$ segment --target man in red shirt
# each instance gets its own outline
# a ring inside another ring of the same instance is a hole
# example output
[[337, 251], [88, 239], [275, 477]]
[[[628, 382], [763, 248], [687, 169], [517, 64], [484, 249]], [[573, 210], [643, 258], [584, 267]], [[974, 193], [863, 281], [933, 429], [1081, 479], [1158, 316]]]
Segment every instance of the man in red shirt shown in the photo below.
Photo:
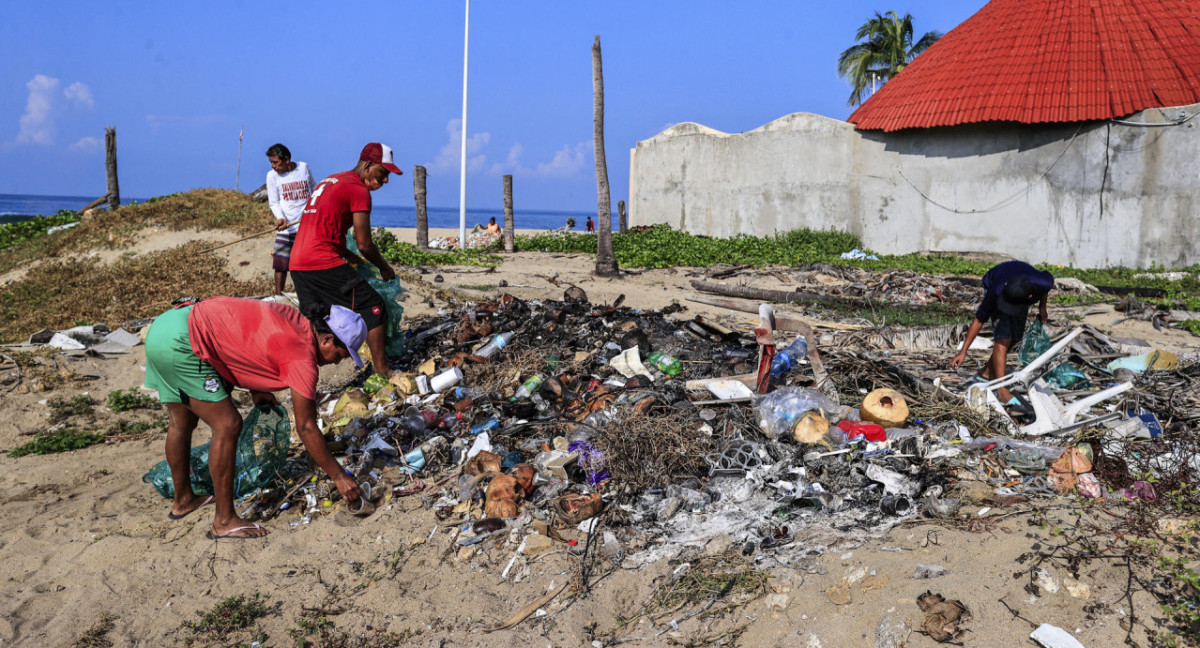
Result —
[[[248, 538], [265, 536], [268, 530], [238, 518], [233, 507], [235, 455], [243, 419], [229, 397], [232, 385], [249, 389], [255, 403], [278, 403], [272, 393], [290, 387], [297, 432], [311, 457], [331, 478], [348, 505], [360, 500], [360, 488], [332, 456], [317, 425], [316, 389], [319, 365], [332, 364], [350, 356], [360, 369], [364, 364], [356, 351], [367, 336], [366, 325], [357, 313], [335, 305], [322, 317], [316, 310], [308, 319], [290, 306], [253, 300], [218, 297], [168, 311], [155, 319], [146, 336], [146, 388], [157, 390], [169, 413], [166, 454], [174, 486], [174, 501], [169, 517], [176, 520], [211, 502], [217, 507], [210, 535], [217, 538]], [[212, 429], [209, 462], [214, 494], [206, 499], [195, 495], [189, 479], [191, 436], [200, 419]]]
[[348, 250], [346, 243], [346, 232], [353, 225], [355, 241], [362, 255], [379, 269], [381, 278], [387, 282], [396, 274], [379, 252], [371, 237], [370, 215], [372, 204], [370, 193], [387, 184], [390, 173], [403, 173], [394, 163], [392, 148], [378, 143], [369, 143], [362, 150], [359, 161], [353, 170], [330, 175], [316, 186], [303, 212], [289, 264], [302, 312], [319, 305], [340, 305], [355, 311], [364, 319], [368, 330], [367, 341], [375, 372], [391, 375], [385, 353], [386, 309], [382, 298], [349, 264], [357, 265], [364, 260]]

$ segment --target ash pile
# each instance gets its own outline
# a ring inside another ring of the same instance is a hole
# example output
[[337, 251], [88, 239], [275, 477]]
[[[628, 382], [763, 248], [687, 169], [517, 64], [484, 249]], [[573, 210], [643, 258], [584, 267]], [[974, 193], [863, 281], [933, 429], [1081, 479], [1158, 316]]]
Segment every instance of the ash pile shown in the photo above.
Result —
[[[497, 549], [514, 552], [504, 577], [519, 558], [558, 549], [636, 569], [717, 537], [757, 560], [790, 564], [826, 550], [862, 544], [896, 524], [927, 517], [966, 526], [997, 510], [1036, 498], [1075, 496], [1124, 501], [1155, 499], [1155, 486], [1134, 477], [1155, 473], [1161, 484], [1197, 478], [1194, 426], [1200, 407], [1177, 391], [1200, 380], [1197, 369], [1164, 364], [1163, 355], [1131, 361], [1100, 335], [1075, 330], [1042, 351], [1008, 385], [1026, 407], [1000, 405], [993, 384], [944, 384], [945, 358], [929, 354], [816, 349], [819, 338], [803, 323], [778, 332], [772, 308], [762, 305], [759, 324], [732, 329], [705, 317], [689, 317], [679, 304], [651, 312], [623, 304], [593, 305], [581, 289], [570, 288], [561, 300], [523, 301], [509, 295], [410, 323], [406, 354], [390, 379], [376, 373], [321, 408], [323, 430], [336, 456], [369, 495], [354, 511], [343, 505], [326, 477], [298, 456], [291, 458], [276, 487], [249, 495], [248, 517], [285, 517], [294, 529], [334, 513], [366, 516], [395, 498], [415, 497], [436, 514], [461, 559]], [[1046, 382], [1050, 373], [1073, 378], [1064, 388]], [[1096, 362], [1111, 355], [1117, 369]]]

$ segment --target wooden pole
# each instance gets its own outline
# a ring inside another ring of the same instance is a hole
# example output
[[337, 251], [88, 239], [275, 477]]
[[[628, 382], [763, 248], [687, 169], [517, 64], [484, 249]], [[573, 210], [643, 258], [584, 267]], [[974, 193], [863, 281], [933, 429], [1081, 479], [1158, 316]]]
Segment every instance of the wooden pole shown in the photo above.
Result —
[[78, 211], [77, 213], [81, 215], [88, 210], [101, 204], [106, 202], [109, 196], [105, 195], [98, 198], [87, 205]]
[[414, 192], [416, 215], [416, 243], [419, 249], [428, 250], [429, 241], [427, 206], [427, 192], [426, 188], [427, 172], [426, 167], [415, 165], [413, 178], [414, 184]]
[[506, 253], [512, 253], [515, 251], [514, 244], [514, 238], [515, 234], [514, 229], [513, 196], [513, 179], [512, 175], [503, 175], [504, 224], [504, 230], [503, 234], [504, 248]]
[[114, 127], [107, 127], [105, 137], [107, 189], [107, 199], [110, 209], [114, 210], [119, 208], [121, 204], [119, 191], [117, 165], [116, 135]]
[[627, 223], [626, 206], [624, 200], [620, 200], [618, 203], [619, 233], [623, 234], [627, 233]]
[[235, 191], [240, 191], [240, 165], [241, 161], [244, 131], [244, 125], [239, 132], [237, 166], [235, 176]]

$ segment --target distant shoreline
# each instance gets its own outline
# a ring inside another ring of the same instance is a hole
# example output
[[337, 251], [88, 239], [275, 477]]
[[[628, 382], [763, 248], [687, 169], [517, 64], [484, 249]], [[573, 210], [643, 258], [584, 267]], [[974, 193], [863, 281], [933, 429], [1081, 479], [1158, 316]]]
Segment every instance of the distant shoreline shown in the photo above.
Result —
[[[399, 241], [416, 245], [416, 228], [412, 227], [384, 227], [385, 230], [393, 234]], [[457, 238], [460, 231], [456, 228], [429, 228], [429, 240], [445, 237], [450, 237]], [[517, 227], [516, 233], [522, 235], [531, 235], [544, 233], [550, 231], [546, 229], [525, 229]], [[467, 232], [468, 238], [471, 233], [471, 227], [467, 227]]]

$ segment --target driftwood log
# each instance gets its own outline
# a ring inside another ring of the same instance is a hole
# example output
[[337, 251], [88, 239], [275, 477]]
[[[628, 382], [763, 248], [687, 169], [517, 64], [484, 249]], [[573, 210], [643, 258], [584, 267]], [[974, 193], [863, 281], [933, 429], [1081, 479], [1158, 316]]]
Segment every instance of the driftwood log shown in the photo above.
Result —
[[[872, 306], [872, 300], [794, 291], [762, 289], [746, 286], [699, 280], [692, 280], [691, 285], [698, 290], [717, 294], [754, 300], [762, 302], [791, 303], [838, 303], [867, 308]], [[910, 311], [919, 311], [925, 309], [925, 305], [909, 304], [900, 304], [880, 301], [877, 303], [885, 303], [892, 307]]]

